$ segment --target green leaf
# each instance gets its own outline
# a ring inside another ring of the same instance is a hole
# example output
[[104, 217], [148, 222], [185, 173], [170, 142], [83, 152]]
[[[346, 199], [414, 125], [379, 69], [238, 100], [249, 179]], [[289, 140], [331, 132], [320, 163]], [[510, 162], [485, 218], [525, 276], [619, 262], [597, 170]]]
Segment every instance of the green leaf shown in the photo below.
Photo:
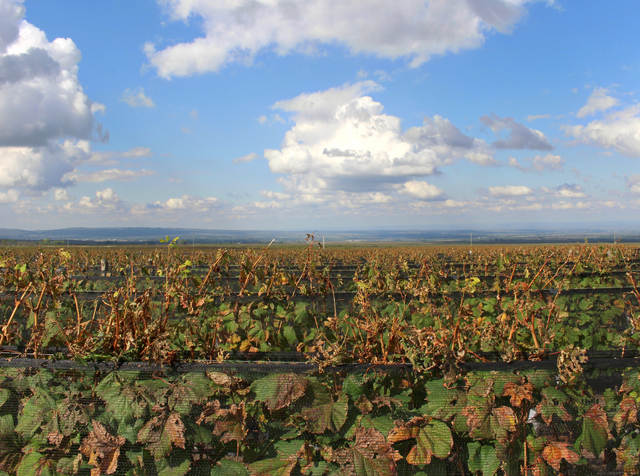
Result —
[[287, 460], [289, 459], [272, 458], [268, 459], [262, 460], [249, 465], [250, 472], [251, 476], [289, 476], [298, 463], [297, 459]]
[[55, 476], [56, 474], [55, 468], [56, 462], [53, 460], [47, 458], [43, 455], [37, 452], [33, 452], [24, 456], [20, 464], [17, 468], [17, 476]]
[[156, 463], [156, 467], [158, 476], [183, 476], [189, 471], [190, 467], [190, 461], [187, 459], [179, 465], [174, 467], [169, 466], [168, 462], [165, 460], [161, 460]]
[[[579, 442], [581, 446], [598, 458], [606, 446], [609, 436], [607, 417], [605, 412], [596, 404], [591, 407], [585, 414], [583, 418], [582, 432], [579, 438]], [[575, 445], [578, 446], [578, 440]]]
[[8, 400], [11, 394], [10, 390], [6, 389], [0, 389], [0, 408]]
[[234, 461], [224, 459], [219, 461], [212, 467], [211, 472], [211, 476], [249, 476], [249, 470], [241, 463]]
[[500, 462], [496, 454], [496, 448], [492, 445], [483, 445], [479, 442], [470, 442], [468, 445], [469, 458], [468, 463], [469, 470], [472, 472], [482, 471], [483, 476], [493, 476], [497, 471], [500, 466]]

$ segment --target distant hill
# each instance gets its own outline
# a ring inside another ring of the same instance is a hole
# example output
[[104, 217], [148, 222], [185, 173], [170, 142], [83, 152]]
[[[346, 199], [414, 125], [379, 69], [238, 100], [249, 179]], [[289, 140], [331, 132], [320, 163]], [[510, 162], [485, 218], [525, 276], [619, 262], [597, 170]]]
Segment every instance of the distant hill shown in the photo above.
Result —
[[[542, 227], [504, 230], [377, 230], [320, 230], [315, 232], [316, 240], [322, 241], [323, 236], [327, 242], [397, 242], [454, 243], [485, 243], [506, 243], [581, 242], [587, 239], [592, 242], [605, 242], [612, 243], [614, 239], [625, 242], [640, 242], [640, 227], [620, 226], [615, 228], [608, 223], [606, 227], [591, 227], [567, 229], [550, 226], [546, 229]], [[172, 238], [179, 237], [183, 243], [267, 243], [274, 239], [278, 242], [303, 242], [307, 236], [306, 231], [242, 230], [215, 230], [184, 228], [144, 227], [96, 228], [79, 227], [50, 230], [38, 230], [34, 231], [0, 228], [0, 240], [9, 240], [35, 242], [67, 241], [71, 244], [80, 243], [107, 243], [120, 242], [157, 244], [160, 240], [168, 236]]]

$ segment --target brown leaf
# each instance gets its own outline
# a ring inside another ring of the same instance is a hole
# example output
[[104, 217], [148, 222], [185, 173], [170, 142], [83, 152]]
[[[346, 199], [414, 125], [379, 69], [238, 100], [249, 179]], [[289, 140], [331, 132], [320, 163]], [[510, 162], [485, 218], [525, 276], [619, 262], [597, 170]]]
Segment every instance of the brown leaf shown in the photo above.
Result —
[[92, 419], [92, 425], [93, 429], [83, 441], [80, 447], [80, 452], [89, 458], [89, 464], [96, 467], [91, 471], [92, 476], [96, 476], [102, 474], [112, 474], [116, 471], [121, 448], [125, 442], [125, 438], [121, 436], [115, 437], [109, 434], [103, 425]]
[[558, 472], [560, 469], [561, 460], [564, 459], [571, 464], [575, 463], [581, 458], [567, 442], [552, 441], [542, 450], [542, 456], [547, 463], [553, 467]]
[[54, 432], [50, 432], [47, 436], [47, 438], [50, 444], [52, 444], [56, 446], [60, 446], [64, 438], [63, 434], [57, 431], [52, 431]]
[[514, 412], [510, 407], [503, 406], [493, 409], [493, 413], [497, 419], [499, 424], [501, 428], [509, 432], [516, 432], [517, 418]]
[[184, 435], [185, 427], [178, 413], [173, 412], [169, 417], [166, 422], [165, 427], [165, 431], [169, 434], [171, 443], [175, 446], [184, 449], [186, 441]]
[[532, 394], [534, 389], [532, 384], [529, 383], [519, 384], [512, 382], [507, 382], [504, 387], [503, 396], [509, 396], [511, 405], [516, 407], [520, 407], [524, 399], [533, 402], [533, 398]]

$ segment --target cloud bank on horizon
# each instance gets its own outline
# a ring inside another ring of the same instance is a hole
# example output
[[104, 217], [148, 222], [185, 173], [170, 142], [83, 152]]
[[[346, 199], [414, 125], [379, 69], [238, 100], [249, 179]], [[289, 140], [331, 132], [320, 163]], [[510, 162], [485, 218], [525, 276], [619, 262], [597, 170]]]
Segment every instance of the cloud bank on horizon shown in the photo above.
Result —
[[[601, 6], [564, 4], [563, 0], [359, 0], [348, 2], [333, 0], [157, 0], [149, 5], [106, 6], [107, 15], [91, 5], [82, 10], [71, 8], [71, 0], [0, 0], [0, 216], [13, 227], [46, 228], [67, 226], [194, 225], [216, 228], [279, 228], [452, 225], [505, 222], [631, 220], [640, 206], [640, 106], [635, 96], [640, 70], [638, 32], [632, 21], [640, 5], [628, 4], [624, 15]], [[583, 28], [587, 18], [607, 25], [606, 14], [620, 20], [596, 38]], [[120, 31], [118, 41], [108, 42], [103, 33]], [[49, 40], [48, 30], [65, 36]], [[125, 17], [140, 28], [126, 28]]]

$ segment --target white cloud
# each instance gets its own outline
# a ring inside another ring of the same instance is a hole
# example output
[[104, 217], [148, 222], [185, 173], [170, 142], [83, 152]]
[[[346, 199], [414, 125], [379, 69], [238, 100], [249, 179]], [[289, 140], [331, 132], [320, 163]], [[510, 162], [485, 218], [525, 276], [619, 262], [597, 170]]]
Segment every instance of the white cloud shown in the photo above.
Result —
[[89, 144], [83, 141], [74, 142], [69, 140], [61, 144], [53, 143], [47, 147], [0, 147], [0, 187], [10, 188], [17, 187], [42, 191], [54, 187], [65, 187], [74, 183], [64, 176], [73, 171], [75, 165], [87, 160], [90, 152]]
[[635, 195], [640, 195], [640, 175], [634, 174], [626, 178], [626, 185], [630, 192]]
[[491, 196], [498, 197], [511, 197], [533, 195], [533, 190], [526, 186], [496, 186], [494, 187], [489, 187], [489, 191]]
[[78, 210], [78, 206], [81, 211], [87, 211], [91, 210], [98, 211], [111, 211], [125, 208], [125, 205], [117, 194], [110, 188], [104, 188], [106, 189], [96, 191], [96, 198], [91, 198], [87, 196], [82, 197], [79, 201], [77, 207], [72, 203], [67, 203], [64, 207], [68, 210]]
[[54, 192], [54, 199], [57, 201], [68, 201], [72, 199], [72, 198], [65, 189], [56, 189]]
[[251, 153], [244, 156], [236, 158], [233, 159], [233, 163], [247, 163], [255, 160], [260, 158], [258, 154], [254, 153]]
[[577, 141], [591, 145], [615, 150], [624, 155], [631, 157], [640, 157], [640, 105], [636, 104], [621, 110], [608, 113], [601, 119], [595, 120], [586, 125], [566, 126], [561, 127], [567, 135], [575, 137]]
[[501, 118], [494, 114], [490, 117], [485, 115], [480, 118], [480, 121], [486, 126], [490, 127], [495, 134], [499, 135], [504, 130], [508, 131], [506, 139], [499, 139], [492, 144], [495, 148], [502, 149], [522, 149], [545, 150], [552, 150], [553, 148], [543, 133], [540, 131], [526, 127], [522, 124], [516, 122], [513, 118], [509, 117]]
[[17, 190], [11, 189], [10, 189], [6, 192], [0, 192], [0, 205], [10, 204], [15, 203], [17, 202], [19, 198], [19, 194]]
[[125, 170], [116, 168], [92, 172], [75, 172], [67, 175], [66, 178], [75, 182], [93, 182], [116, 181], [125, 182], [134, 181], [141, 177], [151, 176], [156, 172], [144, 169], [140, 170]]
[[119, 101], [124, 102], [131, 107], [137, 108], [138, 107], [143, 107], [154, 108], [155, 104], [151, 98], [146, 96], [144, 92], [144, 88], [141, 87], [134, 90], [130, 89], [126, 89], [122, 94], [119, 99]]
[[93, 102], [91, 106], [91, 111], [94, 115], [95, 114], [99, 112], [103, 116], [106, 112], [106, 106], [103, 104], [95, 102]]
[[397, 192], [401, 194], [405, 194], [417, 199], [424, 200], [433, 200], [441, 197], [445, 194], [441, 189], [433, 185], [423, 181], [418, 181], [412, 180], [404, 183], [403, 188]]
[[184, 76], [216, 71], [230, 63], [250, 64], [257, 53], [273, 51], [282, 56], [295, 51], [305, 54], [317, 52], [324, 45], [340, 44], [354, 54], [364, 53], [392, 59], [403, 58], [415, 67], [429, 60], [430, 56], [480, 47], [484, 43], [486, 35], [492, 31], [509, 32], [526, 11], [526, 5], [536, 0], [406, 0], [398, 3], [385, 0], [261, 0], [257, 1], [231, 0], [223, 2], [212, 0], [158, 0], [174, 21], [187, 21], [193, 17], [200, 17], [204, 35], [190, 42], [175, 44], [159, 50], [153, 43], [146, 43], [144, 50], [151, 64], [161, 77]]
[[553, 189], [542, 187], [543, 192], [557, 197], [564, 198], [583, 198], [587, 196], [584, 192], [582, 186], [575, 184], [568, 184], [566, 183], [562, 185]]
[[150, 148], [140, 147], [134, 147], [124, 152], [108, 151], [95, 151], [91, 153], [90, 157], [86, 162], [87, 164], [96, 165], [114, 165], [119, 163], [119, 159], [132, 159], [153, 157], [153, 154]]
[[592, 115], [596, 113], [605, 111], [615, 106], [619, 103], [618, 99], [612, 97], [607, 94], [608, 90], [604, 88], [595, 88], [590, 96], [586, 105], [579, 110], [576, 116], [580, 118]]
[[287, 200], [291, 198], [292, 197], [288, 194], [280, 193], [281, 192], [265, 191], [259, 191], [260, 195], [265, 198], [272, 200]]
[[426, 117], [423, 126], [410, 128], [403, 133], [399, 118], [383, 114], [383, 106], [365, 94], [380, 89], [372, 80], [309, 94], [302, 94], [290, 100], [277, 102], [273, 107], [291, 113], [295, 125], [286, 133], [280, 150], [267, 149], [264, 153], [272, 172], [287, 175], [280, 184], [297, 197], [326, 195], [326, 200], [338, 192], [370, 192], [394, 189], [397, 185], [422, 176], [434, 174], [439, 167], [464, 158], [483, 165], [496, 164], [488, 146], [482, 141], [465, 135], [446, 119], [436, 116], [432, 118]]
[[63, 187], [70, 184], [63, 181], [63, 176], [89, 157], [90, 149], [89, 140], [108, 140], [108, 133], [96, 122], [94, 113], [105, 111], [104, 105], [92, 102], [84, 93], [77, 76], [81, 54], [72, 40], [59, 38], [49, 42], [43, 32], [23, 19], [25, 14], [25, 9], [20, 0], [0, 0], [0, 187], [16, 187], [35, 190], [45, 190], [52, 187]]
[[537, 172], [541, 173], [549, 170], [558, 171], [562, 171], [564, 167], [565, 161], [561, 156], [551, 154], [547, 154], [543, 156], [537, 155], [532, 158], [527, 158], [523, 160], [531, 163], [531, 167], [526, 167], [520, 164], [515, 158], [511, 157], [509, 160], [509, 165], [518, 169], [524, 172]]
[[197, 120], [199, 118], [199, 114], [197, 110], [198, 109], [193, 109], [189, 114], [192, 119]]
[[211, 197], [207, 197], [203, 198], [186, 195], [182, 195], [181, 198], [171, 198], [165, 202], [156, 202], [151, 206], [146, 206], [149, 208], [154, 208], [172, 212], [179, 211], [206, 212], [214, 208], [218, 208], [221, 206], [221, 202], [217, 198]]

